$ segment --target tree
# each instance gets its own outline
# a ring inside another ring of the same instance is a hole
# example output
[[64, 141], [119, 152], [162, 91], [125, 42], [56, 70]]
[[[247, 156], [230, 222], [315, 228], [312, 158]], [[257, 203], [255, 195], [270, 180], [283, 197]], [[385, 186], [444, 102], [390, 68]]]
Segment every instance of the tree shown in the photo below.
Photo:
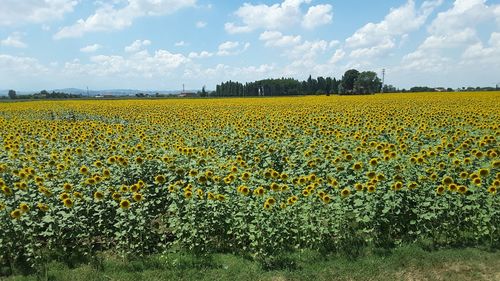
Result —
[[386, 93], [391, 93], [399, 91], [392, 85], [388, 84], [384, 84], [383, 87], [383, 91], [381, 92]]
[[360, 73], [355, 81], [354, 86], [354, 92], [358, 94], [374, 94], [372, 93], [380, 92], [382, 85], [382, 81], [378, 78], [376, 73], [372, 71], [365, 71]]
[[342, 90], [341, 94], [346, 93], [352, 93], [354, 89], [354, 84], [356, 81], [359, 75], [359, 71], [355, 69], [350, 69], [345, 72], [342, 78], [341, 83], [342, 88], [341, 86], [339, 89], [343, 89]]
[[9, 98], [14, 99], [18, 98], [17, 97], [16, 91], [11, 89], [11, 90], [8, 91], [8, 94]]
[[200, 94], [201, 97], [206, 97], [207, 95], [207, 93], [204, 85], [202, 88], [202, 90]]

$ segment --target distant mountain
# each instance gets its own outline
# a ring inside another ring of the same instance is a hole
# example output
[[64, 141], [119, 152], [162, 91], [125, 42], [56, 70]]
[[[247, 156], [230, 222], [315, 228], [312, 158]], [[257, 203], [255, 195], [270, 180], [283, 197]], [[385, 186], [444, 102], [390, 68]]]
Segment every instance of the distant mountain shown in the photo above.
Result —
[[61, 89], [53, 89], [57, 92], [62, 92], [72, 94], [80, 94], [84, 96], [87, 94], [91, 96], [108, 94], [109, 95], [126, 96], [141, 93], [153, 95], [157, 93], [162, 94], [178, 94], [182, 92], [181, 90], [149, 90], [127, 89], [119, 89], [97, 90], [89, 90], [88, 93], [86, 89], [70, 88], [65, 88]]
[[[16, 94], [20, 95], [24, 95], [36, 93], [35, 91], [16, 91]], [[4, 89], [0, 90], [0, 96], [7, 96], [9, 91], [8, 89], [2, 90]]]
[[[61, 92], [65, 93], [85, 96], [89, 95], [90, 96], [105, 95], [124, 96], [135, 95], [139, 93], [154, 95], [157, 93], [164, 95], [173, 95], [182, 93], [182, 90], [149, 90], [127, 89], [119, 89], [97, 90], [90, 90], [75, 88], [62, 88], [60, 89], [56, 89], [46, 90], [49, 92]], [[41, 91], [15, 91], [19, 95], [24, 95], [37, 93]], [[0, 92], [0, 96], [7, 96], [9, 90], [5, 90], [1, 89]], [[187, 92], [195, 92], [199, 91], [198, 89], [196, 90], [184, 90]]]

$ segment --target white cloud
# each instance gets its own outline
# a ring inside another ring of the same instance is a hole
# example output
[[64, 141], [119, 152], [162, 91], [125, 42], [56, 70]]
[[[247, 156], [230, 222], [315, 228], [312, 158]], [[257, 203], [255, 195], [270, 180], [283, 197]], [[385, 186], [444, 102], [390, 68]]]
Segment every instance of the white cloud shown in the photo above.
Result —
[[[489, 48], [481, 42], [476, 30], [476, 26], [482, 23], [496, 19], [495, 13], [500, 5], [494, 6], [487, 6], [485, 0], [456, 0], [451, 8], [439, 13], [428, 28], [429, 36], [419, 45], [415, 51], [407, 55], [403, 58], [402, 62], [407, 68], [418, 69], [423, 71], [427, 68], [433, 71], [443, 71], [451, 65], [455, 66], [469, 64], [473, 58], [477, 58], [479, 62], [488, 62], [500, 63], [495, 51], [496, 45], [490, 43], [496, 39], [496, 32], [491, 35]], [[454, 57], [455, 53], [462, 51], [462, 57]], [[488, 55], [492, 55], [490, 59], [485, 59]], [[455, 52], [448, 51], [453, 49]]]
[[384, 41], [377, 44], [373, 46], [364, 48], [359, 48], [352, 51], [349, 55], [352, 58], [370, 58], [378, 56], [385, 53], [395, 47], [395, 44], [393, 40], [389, 38], [385, 38]]
[[93, 45], [89, 45], [81, 48], [80, 51], [85, 53], [89, 53], [94, 52], [101, 48], [102, 46], [98, 44], [91, 44]]
[[435, 53], [429, 53], [423, 50], [418, 50], [403, 57], [401, 65], [403, 69], [410, 70], [427, 73], [439, 73], [443, 74], [445, 72], [450, 68], [453, 61], [449, 58], [439, 55]]
[[70, 62], [66, 62], [64, 66], [65, 74], [70, 75], [86, 75], [98, 77], [144, 77], [149, 78], [172, 74], [172, 72], [191, 61], [181, 54], [177, 54], [164, 50], [160, 49], [151, 54], [144, 50], [133, 54], [128, 57], [113, 55], [98, 55], [90, 57], [90, 63], [82, 63], [78, 60]]
[[241, 53], [245, 51], [249, 48], [250, 44], [248, 42], [243, 45], [242, 48], [238, 48], [241, 46], [240, 42], [227, 41], [222, 43], [218, 46], [218, 50], [217, 55], [219, 56], [223, 56], [236, 55]]
[[346, 53], [345, 52], [343, 49], [337, 49], [334, 54], [331, 58], [329, 62], [332, 64], [335, 64], [342, 60], [345, 56]]
[[207, 23], [203, 21], [200, 21], [196, 22], [195, 26], [198, 28], [203, 28], [207, 26]]
[[304, 17], [303, 16], [302, 24], [305, 28], [312, 29], [319, 26], [331, 23], [333, 18], [332, 9], [332, 5], [328, 4], [324, 4], [320, 5], [309, 7], [308, 11]]
[[16, 79], [26, 76], [37, 76], [48, 71], [48, 69], [40, 63], [37, 59], [29, 57], [25, 57], [13, 56], [4, 54], [0, 54], [0, 73], [4, 73], [1, 77], [12, 77], [12, 73], [16, 75]]
[[30, 23], [41, 23], [55, 20], [62, 19], [65, 14], [72, 12], [78, 1], [72, 0], [51, 0], [39, 1], [1, 0], [0, 17], [0, 26], [9, 26]]
[[207, 68], [203, 68], [197, 67], [185, 70], [184, 77], [187, 78], [196, 79], [200, 77], [207, 79], [218, 81], [221, 79], [226, 80], [233, 79], [241, 82], [248, 81], [253, 81], [268, 78], [273, 75], [273, 74], [276, 69], [276, 65], [264, 64], [254, 66], [236, 67], [228, 65], [222, 64], [217, 64], [216, 66]]
[[302, 4], [309, 4], [312, 0], [285, 0], [281, 3], [272, 5], [260, 4], [256, 5], [245, 3], [234, 13], [240, 20], [242, 24], [236, 24], [232, 22], [225, 23], [225, 30], [229, 33], [243, 33], [252, 31], [257, 29], [278, 30], [292, 26], [300, 23], [303, 17], [303, 13], [300, 8]]
[[463, 46], [466, 42], [473, 42], [479, 39], [478, 38], [475, 30], [471, 28], [466, 28], [458, 31], [444, 34], [437, 34], [428, 36], [420, 46], [419, 48], [424, 49], [438, 49], [455, 48]]
[[439, 13], [429, 28], [429, 32], [432, 34], [448, 34], [462, 29], [467, 27], [470, 28], [475, 26], [480, 23], [491, 19], [495, 17], [494, 8], [486, 5], [484, 0], [456, 0], [453, 5], [453, 7], [446, 11]]
[[18, 48], [26, 48], [27, 46], [28, 45], [23, 42], [22, 43], [21, 34], [17, 32], [15, 32], [6, 38], [7, 39], [0, 40], [0, 46], [4, 46]]
[[417, 30], [423, 26], [429, 16], [436, 7], [442, 4], [442, 0], [426, 1], [417, 9], [413, 0], [409, 0], [406, 4], [397, 8], [392, 8], [382, 21], [378, 23], [369, 23], [360, 28], [350, 37], [345, 40], [346, 47], [354, 49], [349, 56], [359, 58], [364, 55], [373, 56], [383, 54], [397, 45], [394, 41], [406, 38], [408, 33]]
[[188, 57], [193, 59], [202, 58], [212, 57], [214, 54], [210, 52], [206, 51], [203, 51], [199, 53], [195, 52], [190, 52], [188, 56]]
[[178, 41], [177, 43], [176, 41], [174, 45], [178, 47], [181, 47], [189, 45], [184, 41]]
[[265, 42], [265, 46], [280, 47], [295, 45], [301, 42], [301, 37], [300, 35], [294, 36], [286, 36], [281, 33], [282, 32], [276, 31], [266, 31], [262, 33], [261, 33], [259, 37], [260, 40]]
[[195, 6], [197, 0], [128, 0], [126, 5], [122, 8], [118, 8], [114, 5], [110, 4], [104, 4], [99, 8], [90, 16], [86, 19], [80, 19], [73, 25], [61, 28], [54, 36], [55, 39], [69, 38], [74, 37], [80, 37], [89, 32], [93, 32], [117, 30], [123, 29], [132, 25], [133, 21], [137, 18], [147, 16], [154, 16], [171, 14], [183, 8]]
[[489, 46], [484, 46], [483, 42], [478, 42], [468, 47], [462, 54], [463, 64], [491, 64], [500, 65], [500, 32], [493, 32], [490, 36], [489, 42]]
[[124, 50], [127, 52], [136, 52], [142, 49], [142, 47], [148, 46], [152, 43], [151, 42], [150, 40], [136, 40], [130, 45], [125, 47]]
[[291, 58], [306, 60], [313, 62], [319, 54], [326, 52], [330, 47], [329, 41], [321, 40], [316, 40], [314, 41], [306, 41], [286, 51], [285, 50], [285, 55]]

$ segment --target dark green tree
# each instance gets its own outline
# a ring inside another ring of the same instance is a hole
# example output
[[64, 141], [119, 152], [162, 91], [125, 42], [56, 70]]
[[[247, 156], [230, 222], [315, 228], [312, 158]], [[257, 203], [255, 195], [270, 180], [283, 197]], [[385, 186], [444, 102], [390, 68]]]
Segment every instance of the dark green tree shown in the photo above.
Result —
[[382, 85], [382, 83], [380, 79], [375, 72], [371, 71], [365, 71], [360, 73], [355, 81], [354, 86], [354, 93], [359, 94], [371, 94], [380, 92]]
[[16, 91], [11, 89], [11, 90], [8, 91], [8, 95], [10, 99], [16, 99], [17, 97], [17, 95]]
[[341, 86], [342, 87], [338, 88], [343, 90], [338, 92], [341, 94], [348, 94], [353, 93], [354, 89], [354, 85], [359, 75], [359, 71], [355, 69], [350, 69], [345, 72], [342, 78], [341, 82]]

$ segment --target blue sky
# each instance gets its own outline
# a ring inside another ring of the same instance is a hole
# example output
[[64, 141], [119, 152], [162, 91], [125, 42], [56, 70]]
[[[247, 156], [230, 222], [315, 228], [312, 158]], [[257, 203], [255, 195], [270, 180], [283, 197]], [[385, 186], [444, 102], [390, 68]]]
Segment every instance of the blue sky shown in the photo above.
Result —
[[339, 78], [350, 68], [380, 72], [386, 68], [386, 83], [401, 87], [420, 85], [453, 87], [472, 86], [494, 86], [500, 82], [500, 0], [410, 0], [406, 1], [386, 0], [382, 1], [364, 0], [337, 1], [317, 0], [256, 0], [234, 1], [196, 0], [117, 0], [103, 1], [81, 0], [0, 0], [0, 89], [35, 90], [71, 87], [97, 89], [127, 88], [172, 90], [181, 88], [184, 83], [188, 89], [199, 89], [205, 84], [209, 90], [222, 81], [234, 80], [243, 82], [266, 78], [291, 77], [303, 80], [310, 76], [333, 76]]

